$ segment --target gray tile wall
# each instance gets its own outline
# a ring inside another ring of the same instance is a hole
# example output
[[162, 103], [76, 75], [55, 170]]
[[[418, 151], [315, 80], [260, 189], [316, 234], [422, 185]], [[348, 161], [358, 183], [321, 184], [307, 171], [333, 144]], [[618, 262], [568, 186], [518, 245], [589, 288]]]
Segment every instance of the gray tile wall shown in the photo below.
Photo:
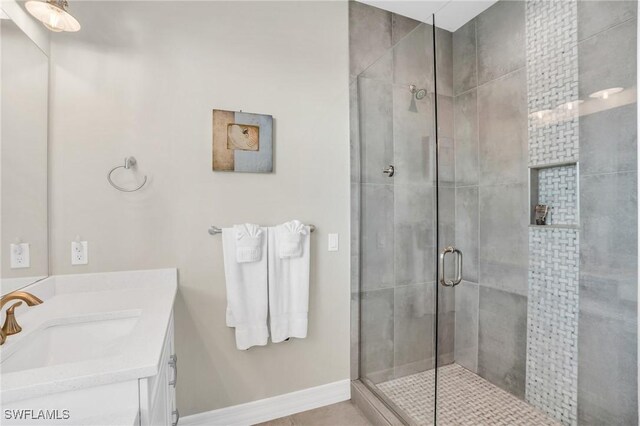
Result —
[[[580, 99], [586, 100], [582, 106], [579, 126], [580, 148], [580, 204], [581, 238], [579, 291], [578, 376], [578, 423], [586, 425], [614, 424], [619, 425], [638, 424], [637, 364], [637, 178], [637, 106], [635, 94], [625, 96], [631, 88], [636, 89], [637, 15], [637, 1], [579, 1], [578, 6], [578, 50]], [[589, 94], [609, 87], [623, 87], [625, 91], [606, 100], [589, 99]]]
[[524, 25], [525, 1], [502, 1], [491, 7], [475, 18], [476, 26], [477, 52], [477, 66], [478, 84], [482, 85], [521, 68], [525, 65], [525, 30]]
[[[387, 228], [377, 229], [375, 225], [381, 221], [375, 216], [361, 217], [362, 204], [369, 205], [377, 201], [382, 203], [381, 215], [393, 219], [393, 188], [376, 187], [373, 169], [377, 159], [393, 146], [385, 144], [390, 138], [381, 138], [381, 145], [363, 151], [360, 142], [360, 106], [371, 115], [377, 113], [384, 120], [380, 123], [373, 123], [364, 131], [372, 138], [376, 138], [375, 125], [387, 136], [392, 136], [392, 121], [388, 120], [392, 95], [390, 88], [372, 78], [361, 89], [358, 84], [357, 76], [367, 70], [373, 76], [383, 80], [391, 77], [390, 49], [393, 43], [392, 35], [403, 31], [411, 22], [393, 21], [391, 13], [356, 2], [349, 2], [350, 110], [351, 215], [351, 379], [360, 377], [360, 370], [386, 370], [393, 362], [393, 292], [374, 291], [376, 284], [381, 288], [391, 281], [389, 268], [373, 282], [367, 281], [367, 291], [360, 295], [360, 262], [372, 262], [376, 256], [375, 252], [367, 255], [366, 259], [361, 259], [361, 247], [366, 243], [361, 240], [360, 227], [367, 244], [374, 244], [387, 251], [393, 251], [392, 234], [385, 232]], [[359, 349], [361, 344], [372, 349], [369, 353], [363, 354], [361, 367]], [[385, 347], [385, 341], [387, 350], [381, 350], [376, 354], [374, 348]], [[363, 267], [361, 271], [370, 271], [369, 267]], [[384, 322], [391, 317], [391, 325]], [[369, 184], [361, 186], [363, 181]], [[392, 240], [385, 240], [385, 235]], [[386, 311], [387, 317], [381, 316]]]
[[[452, 66], [448, 73], [439, 70], [440, 132], [444, 163], [441, 208], [444, 240], [451, 238], [465, 253], [464, 282], [455, 289], [456, 296], [444, 294], [441, 322], [453, 338], [443, 343], [457, 362], [519, 397], [524, 397], [526, 380], [528, 239], [529, 205], [527, 185], [529, 101], [526, 71], [525, 2], [500, 1], [451, 35], [438, 33], [438, 46], [452, 46], [438, 61]], [[352, 149], [353, 227], [353, 265], [358, 266], [358, 254], [373, 250], [393, 256], [393, 270], [383, 263], [384, 255], [366, 254], [372, 273], [363, 282], [362, 314], [365, 369], [378, 372], [381, 379], [416, 371], [432, 364], [425, 342], [432, 339], [434, 314], [432, 284], [418, 278], [432, 274], [428, 260], [434, 254], [420, 242], [433, 237], [433, 226], [415, 211], [432, 209], [433, 156], [431, 120], [411, 120], [416, 115], [429, 116], [433, 101], [412, 104], [401, 87], [414, 77], [429, 90], [431, 58], [415, 47], [432, 32], [414, 31], [417, 22], [351, 2], [350, 19], [360, 21], [349, 34], [352, 59]], [[577, 18], [578, 98], [586, 101], [579, 108], [579, 162], [580, 234], [577, 418], [579, 424], [637, 424], [637, 274], [636, 101], [628, 89], [636, 86], [636, 1], [577, 1]], [[590, 93], [609, 87], [622, 87], [626, 90], [618, 98], [605, 101], [589, 99]], [[400, 171], [392, 185], [378, 173], [390, 154]], [[376, 213], [362, 215], [362, 252], [357, 248], [360, 192], [364, 208], [375, 206]], [[366, 69], [365, 77], [389, 83], [386, 88], [368, 81], [358, 93], [356, 74]], [[367, 90], [361, 102], [374, 119], [358, 124], [358, 98]], [[352, 272], [353, 307], [357, 317], [358, 267]], [[357, 366], [357, 323], [352, 322], [355, 331], [352, 341], [352, 372]], [[360, 147], [359, 131], [380, 142]], [[414, 44], [390, 50], [408, 34]], [[384, 221], [392, 221], [396, 226], [374, 227]], [[575, 158], [572, 144], [570, 158]]]
[[525, 296], [480, 285], [479, 296], [478, 374], [512, 394], [520, 398], [524, 398], [525, 391], [526, 355], [527, 300]]
[[478, 368], [478, 346], [479, 296], [479, 288], [478, 284], [472, 282], [464, 281], [455, 288], [455, 343], [454, 354], [455, 362], [473, 372], [477, 372]]
[[[432, 27], [358, 2], [350, 2], [351, 109], [352, 213], [352, 244], [358, 247], [352, 254], [352, 377], [364, 376], [376, 382], [433, 368], [435, 359], [435, 272], [436, 250], [434, 168], [435, 170]], [[450, 190], [441, 192], [442, 244], [454, 242], [454, 168], [451, 32], [437, 31], [439, 73], [441, 151], [441, 176]], [[453, 363], [455, 310], [454, 291], [440, 291], [440, 362]], [[408, 90], [410, 83], [428, 90], [429, 96], [417, 101]], [[396, 175], [391, 179], [381, 173], [388, 164], [396, 166]], [[358, 366], [358, 350], [362, 350], [362, 364]], [[362, 332], [358, 332], [358, 318], [362, 321]]]
[[[465, 283], [456, 290], [456, 361], [515, 394], [524, 396], [526, 339], [509, 340], [509, 354], [491, 354], [492, 331], [489, 327], [491, 315], [502, 316], [503, 322], [526, 317], [528, 241], [526, 225], [529, 215], [526, 186], [528, 101], [526, 80], [515, 81], [525, 65], [525, 2], [503, 2], [497, 4], [453, 34], [453, 70], [456, 196], [456, 245], [465, 252]], [[580, 424], [629, 424], [637, 422], [637, 379], [636, 329], [632, 326], [637, 320], [637, 244], [635, 240], [637, 203], [636, 196], [636, 103], [628, 99], [610, 106], [595, 106], [596, 112], [579, 118], [580, 149], [581, 253], [580, 259], [578, 420]], [[588, 94], [607, 87], [635, 87], [636, 3], [628, 1], [580, 1], [577, 6], [578, 22], [577, 34], [571, 33], [578, 40], [579, 98], [589, 100]], [[499, 304], [487, 295], [498, 290], [524, 299], [519, 311], [502, 311], [491, 307]], [[514, 103], [519, 89], [523, 94], [524, 103]], [[509, 252], [500, 257], [499, 247], [509, 247]], [[614, 242], [624, 245], [622, 252], [613, 248]], [[528, 335], [524, 325], [519, 336]], [[504, 93], [510, 93], [509, 99], [499, 98]], [[500, 368], [509, 364], [509, 373]], [[574, 150], [569, 158], [577, 159]], [[492, 84], [500, 90], [490, 91]], [[609, 344], [598, 344], [600, 338]]]
[[[552, 49], [563, 44], [550, 45], [549, 50], [556, 55], [555, 60], [567, 67], [564, 85], [555, 80], [551, 105], [581, 99], [579, 128], [576, 108], [563, 122], [561, 114], [552, 114], [553, 125], [541, 126], [542, 132], [533, 134], [534, 138], [531, 163], [563, 161], [577, 157], [579, 135], [581, 164], [580, 193], [582, 212], [580, 278], [578, 289], [562, 293], [557, 297], [576, 291], [579, 298], [578, 332], [574, 338], [579, 351], [571, 356], [572, 346], [562, 335], [529, 350], [528, 365], [535, 371], [535, 364], [548, 366], [545, 374], [559, 374], [565, 379], [535, 393], [536, 372], [527, 375], [527, 398], [567, 424], [627, 424], [637, 422], [637, 359], [635, 330], [627, 325], [637, 322], [636, 294], [637, 288], [637, 244], [635, 237], [637, 206], [635, 172], [636, 144], [635, 93], [628, 95], [629, 89], [635, 85], [636, 20], [632, 18], [636, 6], [630, 2], [572, 2], [556, 3], [531, 1], [526, 4], [544, 8], [575, 7], [576, 20], [561, 19], [563, 13], [548, 13], [544, 15], [559, 22], [552, 23], [550, 31], [568, 44], [557, 52]], [[625, 91], [610, 100], [591, 99], [589, 94], [610, 87], [622, 87]], [[557, 364], [563, 356], [578, 359], [578, 376], [575, 384], [574, 366]], [[552, 354], [552, 347], [559, 351], [555, 361], [539, 362], [541, 350]], [[535, 307], [544, 304], [532, 303], [530, 290], [530, 322], [535, 318]], [[573, 306], [564, 306], [563, 312], [566, 324], [574, 318], [566, 313]], [[574, 24], [578, 29], [557, 32], [558, 27]], [[620, 244], [624, 245], [622, 257], [607, 251], [621, 248]], [[610, 337], [610, 345], [594, 344], [598, 339], [603, 339]], [[606, 354], [612, 355], [619, 362], [607, 363]], [[568, 34], [580, 42], [566, 42]], [[630, 297], [606, 297], [612, 294], [625, 294]], [[561, 67], [551, 61], [550, 69], [556, 70]], [[627, 277], [625, 289], [624, 281], [610, 277]], [[530, 327], [530, 346], [535, 343]], [[570, 402], [577, 398], [577, 410]], [[535, 143], [546, 148], [536, 151]], [[540, 33], [537, 22], [535, 34], [538, 38]], [[550, 332], [560, 328], [560, 322]], [[556, 152], [546, 149], [558, 147]], [[556, 143], [553, 136], [560, 136]]]
[[455, 245], [464, 252], [464, 283], [456, 288], [455, 361], [517, 396], [524, 397], [525, 385], [528, 246], [527, 241], [528, 207], [527, 172], [527, 85], [525, 66], [525, 10], [523, 2], [499, 2], [453, 33], [453, 69], [455, 159]]

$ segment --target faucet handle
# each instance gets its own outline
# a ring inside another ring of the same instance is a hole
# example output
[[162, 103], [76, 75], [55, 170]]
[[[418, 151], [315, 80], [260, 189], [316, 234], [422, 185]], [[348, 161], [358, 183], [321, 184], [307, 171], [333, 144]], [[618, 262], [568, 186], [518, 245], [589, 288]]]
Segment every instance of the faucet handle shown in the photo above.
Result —
[[20, 325], [16, 322], [14, 311], [16, 307], [20, 306], [24, 302], [19, 301], [8, 308], [6, 312], [6, 316], [4, 324], [2, 327], [3, 335], [7, 336], [19, 333], [22, 329]]
[[6, 314], [14, 315], [15, 308], [21, 305], [22, 305], [23, 302], [22, 301], [18, 301], [18, 302], [9, 307], [6, 312], [8, 313]]

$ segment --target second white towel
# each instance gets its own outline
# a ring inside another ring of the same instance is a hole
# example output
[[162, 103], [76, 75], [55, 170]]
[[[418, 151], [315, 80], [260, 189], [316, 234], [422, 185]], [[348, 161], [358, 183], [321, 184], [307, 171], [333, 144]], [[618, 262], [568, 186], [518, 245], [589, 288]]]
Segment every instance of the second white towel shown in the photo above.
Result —
[[268, 229], [269, 310], [270, 318], [271, 340], [275, 343], [281, 342], [291, 337], [300, 338], [305, 338], [307, 334], [309, 291], [310, 238], [310, 228], [299, 221], [295, 220]]

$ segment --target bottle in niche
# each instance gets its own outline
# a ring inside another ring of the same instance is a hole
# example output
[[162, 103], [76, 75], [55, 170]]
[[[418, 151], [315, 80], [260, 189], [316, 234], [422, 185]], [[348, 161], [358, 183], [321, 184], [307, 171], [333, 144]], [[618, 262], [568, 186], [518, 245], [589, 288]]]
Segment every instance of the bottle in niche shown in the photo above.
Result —
[[539, 204], [535, 206], [535, 221], [536, 225], [546, 225], [548, 213], [548, 205]]

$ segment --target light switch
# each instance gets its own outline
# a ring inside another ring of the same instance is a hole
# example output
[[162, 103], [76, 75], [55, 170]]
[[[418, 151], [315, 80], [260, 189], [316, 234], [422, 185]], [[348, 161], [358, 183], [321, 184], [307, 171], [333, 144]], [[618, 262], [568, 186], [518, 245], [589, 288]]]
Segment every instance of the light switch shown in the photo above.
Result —
[[88, 264], [88, 241], [81, 241], [77, 240], [72, 242], [71, 243], [71, 265], [84, 265]]
[[30, 267], [30, 249], [28, 243], [16, 243], [10, 245], [11, 258], [10, 267], [13, 269], [22, 268], [26, 268]]
[[335, 233], [330, 233], [332, 234], [328, 234], [328, 251], [338, 251], [339, 249], [339, 234]]

